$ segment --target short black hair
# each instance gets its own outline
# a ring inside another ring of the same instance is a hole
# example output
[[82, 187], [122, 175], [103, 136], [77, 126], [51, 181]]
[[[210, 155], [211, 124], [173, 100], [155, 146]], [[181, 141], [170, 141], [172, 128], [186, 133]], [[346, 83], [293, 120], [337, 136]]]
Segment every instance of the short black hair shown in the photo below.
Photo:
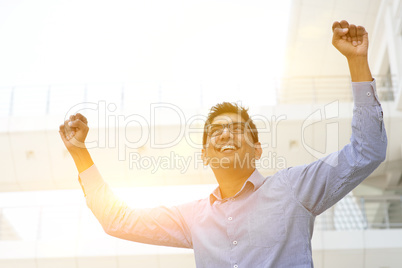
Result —
[[213, 122], [214, 118], [221, 114], [227, 113], [231, 113], [238, 114], [245, 120], [251, 130], [251, 133], [254, 144], [255, 143], [259, 141], [258, 136], [258, 131], [253, 121], [250, 117], [248, 113], [248, 108], [241, 106], [236, 103], [224, 102], [220, 103], [219, 103], [211, 108], [206, 121], [204, 125], [203, 140], [203, 146], [205, 147], [207, 139], [207, 126]]

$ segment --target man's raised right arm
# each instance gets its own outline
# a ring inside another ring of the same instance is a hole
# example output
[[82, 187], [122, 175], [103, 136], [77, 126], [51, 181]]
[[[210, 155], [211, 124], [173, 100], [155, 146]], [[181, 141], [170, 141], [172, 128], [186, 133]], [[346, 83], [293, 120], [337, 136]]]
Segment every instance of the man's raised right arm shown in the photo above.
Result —
[[148, 209], [135, 209], [131, 208], [123, 201], [118, 198], [103, 179], [92, 159], [85, 145], [85, 140], [89, 130], [86, 118], [82, 114], [77, 114], [72, 116], [60, 126], [59, 132], [64, 144], [71, 155], [79, 172], [79, 181], [86, 198], [86, 203], [100, 223], [107, 234], [124, 239], [144, 243], [178, 247], [191, 248], [192, 246], [190, 231], [187, 225], [189, 216], [192, 212], [192, 203], [170, 208], [164, 207], [159, 207]]

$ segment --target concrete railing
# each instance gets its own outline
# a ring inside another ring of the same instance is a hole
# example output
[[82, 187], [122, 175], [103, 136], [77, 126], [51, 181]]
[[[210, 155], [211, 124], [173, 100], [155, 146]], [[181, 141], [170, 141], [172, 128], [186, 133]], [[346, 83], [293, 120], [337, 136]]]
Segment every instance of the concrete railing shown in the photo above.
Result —
[[[88, 217], [91, 217], [90, 212], [85, 208], [85, 204], [78, 204], [80, 193], [75, 191], [74, 198], [77, 202], [69, 204], [60, 205], [54, 204], [53, 205], [47, 204], [27, 206], [4, 207], [0, 208], [0, 241], [11, 241], [26, 240], [31, 241], [53, 239], [60, 235], [60, 239], [65, 238], [79, 237], [79, 229], [90, 230], [94, 238], [104, 234], [99, 225], [96, 221], [88, 221]], [[391, 196], [358, 196], [348, 195], [334, 206], [316, 218], [315, 229], [319, 231], [381, 229], [389, 229], [402, 228], [402, 196], [397, 195]], [[82, 226], [86, 223], [90, 223], [95, 225], [87, 226]], [[92, 230], [94, 226], [98, 227], [95, 232]], [[60, 228], [64, 230], [62, 233], [59, 232]]]
[[[108, 103], [113, 103], [118, 110], [127, 111], [135, 107], [138, 111], [142, 108], [149, 110], [149, 103], [170, 102], [183, 107], [189, 105], [192, 109], [203, 108], [207, 100], [212, 101], [218, 95], [227, 95], [234, 90], [238, 91], [236, 95], [242, 100], [244, 96], [240, 94], [247, 94], [247, 87], [253, 87], [252, 85], [240, 87], [239, 85], [215, 85], [218, 89], [207, 93], [208, 86], [201, 83], [190, 83], [184, 88], [180, 83], [171, 85], [169, 83], [150, 81], [129, 83], [79, 84], [28, 86], [20, 86], [0, 87], [0, 117], [34, 115], [38, 116], [64, 114], [78, 103], [104, 101]], [[301, 77], [283, 78], [260, 86], [263, 91], [276, 91], [276, 104], [291, 104], [295, 103], [306, 104], [326, 103], [336, 100], [343, 102], [352, 102], [353, 98], [349, 76], [328, 76], [324, 77]], [[376, 75], [378, 92], [380, 99], [386, 101], [392, 101], [397, 96], [398, 88], [398, 80], [394, 77]], [[269, 98], [263, 94], [260, 98]], [[187, 102], [191, 99], [191, 105]]]
[[[283, 78], [277, 94], [279, 104], [308, 103], [324, 103], [336, 100], [343, 102], [353, 102], [353, 97], [351, 87], [351, 81], [349, 76], [323, 76], [321, 77], [314, 76], [310, 77], [299, 77]], [[389, 75], [383, 76], [376, 75], [375, 77], [377, 85], [377, 91], [381, 101], [393, 101], [398, 90], [398, 82], [396, 78]]]
[[317, 219], [315, 227], [319, 230], [354, 230], [377, 229], [383, 229], [402, 228], [402, 196], [398, 195], [386, 196], [358, 196], [348, 195], [335, 205], [320, 216]]

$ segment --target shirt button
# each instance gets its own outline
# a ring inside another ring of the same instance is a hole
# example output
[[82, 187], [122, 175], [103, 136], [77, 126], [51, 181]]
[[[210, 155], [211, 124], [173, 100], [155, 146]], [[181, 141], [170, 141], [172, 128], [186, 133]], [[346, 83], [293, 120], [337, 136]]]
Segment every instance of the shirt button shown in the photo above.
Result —
[[233, 218], [232, 217], [228, 217], [228, 219], [230, 222]]
[[238, 268], [238, 265], [237, 264], [232, 267], [234, 268]]
[[367, 96], [370, 97], [371, 95], [371, 93], [369, 92], [367, 92]]
[[237, 241], [233, 241], [233, 244], [236, 245], [237, 245], [238, 242]]

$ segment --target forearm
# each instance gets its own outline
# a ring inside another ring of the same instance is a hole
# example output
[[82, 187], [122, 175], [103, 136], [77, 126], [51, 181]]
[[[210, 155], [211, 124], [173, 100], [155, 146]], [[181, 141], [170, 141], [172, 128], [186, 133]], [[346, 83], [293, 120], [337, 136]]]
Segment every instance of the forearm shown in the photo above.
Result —
[[85, 148], [78, 148], [73, 151], [70, 151], [70, 153], [74, 161], [76, 166], [79, 173], [81, 173], [86, 170], [94, 164], [92, 159], [87, 149]]
[[367, 57], [363, 56], [365, 57], [356, 57], [348, 58], [348, 63], [352, 82], [369, 82], [373, 80], [371, 72], [369, 66]]

